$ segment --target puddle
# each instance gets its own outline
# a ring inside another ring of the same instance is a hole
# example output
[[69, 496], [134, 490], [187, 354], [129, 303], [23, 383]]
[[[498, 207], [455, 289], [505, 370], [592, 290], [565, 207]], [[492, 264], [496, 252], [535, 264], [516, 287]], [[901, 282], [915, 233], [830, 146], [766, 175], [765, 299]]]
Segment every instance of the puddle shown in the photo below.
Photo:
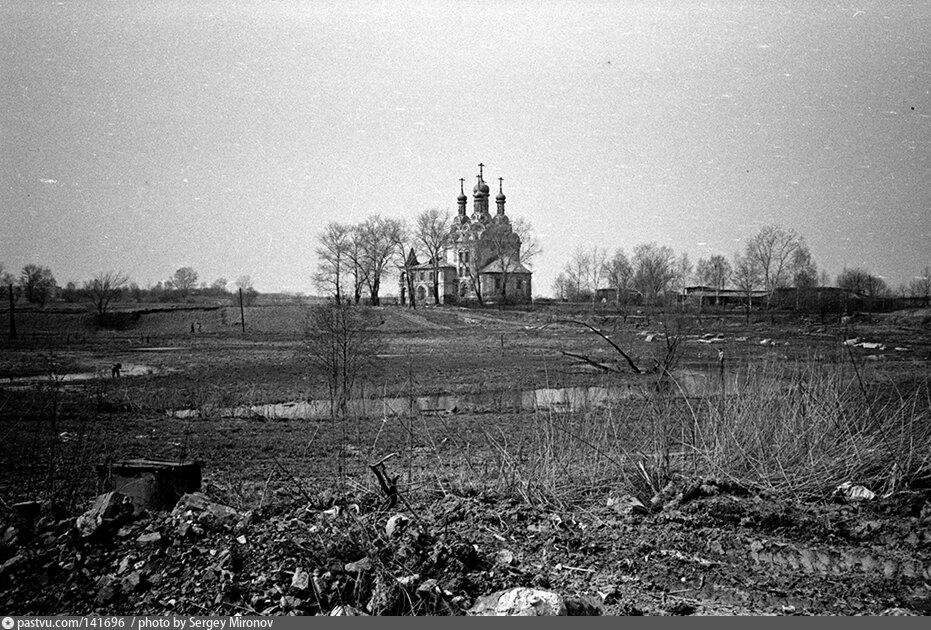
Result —
[[[604, 387], [544, 388], [471, 394], [435, 394], [426, 396], [370, 398], [349, 401], [348, 414], [355, 417], [396, 417], [417, 414], [438, 414], [534, 411], [554, 411], [559, 412], [608, 407], [619, 401], [646, 397], [655, 391], [656, 380], [646, 382]], [[257, 418], [287, 420], [321, 420], [330, 417], [329, 400], [310, 400], [215, 409], [205, 414], [228, 418]], [[668, 391], [685, 396], [703, 396], [720, 394], [721, 376], [694, 370], [676, 370]], [[201, 411], [194, 409], [170, 411], [169, 416], [183, 419], [200, 417]], [[728, 373], [725, 378], [728, 395], [735, 393], [738, 384], [737, 373]]]
[[[49, 374], [2, 378], [0, 384], [19, 385], [26, 385], [51, 382], [70, 383], [112, 378], [110, 364], [95, 371], [61, 374]], [[123, 363], [120, 372], [120, 377], [144, 376], [158, 373], [157, 369], [150, 366], [138, 364], [127, 364]]]

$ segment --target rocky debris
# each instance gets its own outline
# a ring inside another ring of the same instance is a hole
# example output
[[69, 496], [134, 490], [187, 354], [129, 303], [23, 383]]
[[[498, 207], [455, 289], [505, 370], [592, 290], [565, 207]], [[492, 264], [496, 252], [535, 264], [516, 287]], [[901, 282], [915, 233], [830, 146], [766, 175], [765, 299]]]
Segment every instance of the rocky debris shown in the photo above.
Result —
[[293, 574], [291, 582], [291, 590], [296, 594], [307, 594], [311, 589], [311, 574], [307, 571], [301, 568], [296, 568]]
[[514, 555], [510, 550], [506, 549], [502, 549], [497, 553], [495, 558], [496, 564], [507, 567], [515, 566], [520, 563], [518, 563]]
[[171, 518], [175, 525], [176, 532], [182, 537], [190, 534], [201, 535], [206, 531], [240, 531], [247, 526], [252, 514], [248, 512], [242, 515], [231, 507], [213, 501], [202, 492], [184, 494], [178, 501], [171, 513]]
[[[622, 516], [634, 497], [615, 494], [587, 505], [583, 510], [560, 509], [496, 495], [451, 496], [410, 506], [418, 519], [385, 511], [379, 494], [344, 499], [334, 514], [332, 500], [277, 502], [251, 513], [234, 510], [204, 494], [187, 496], [173, 511], [124, 516], [117, 524], [98, 527], [94, 536], [83, 538], [73, 518], [57, 521], [48, 516], [37, 519], [34, 538], [20, 538], [16, 526], [0, 524], [0, 605], [17, 614], [51, 614], [72, 610], [100, 614], [159, 614], [368, 615], [558, 614], [581, 615], [685, 614], [779, 612], [792, 606], [797, 612], [874, 613], [893, 608], [921, 612], [930, 600], [922, 585], [931, 564], [931, 506], [922, 490], [883, 496], [870, 501], [828, 501], [807, 505], [747, 490], [725, 480], [675, 478], [661, 490], [647, 512], [633, 518]], [[95, 501], [97, 516], [121, 514], [121, 498]]]
[[518, 587], [493, 593], [479, 598], [466, 613], [471, 616], [563, 616], [567, 615], [567, 608], [565, 602], [561, 596], [554, 592], [524, 587]]
[[111, 491], [97, 497], [90, 509], [77, 518], [76, 527], [82, 538], [89, 538], [99, 533], [103, 534], [113, 530], [123, 523], [132, 519], [134, 510], [131, 498], [120, 493]]
[[143, 581], [143, 577], [140, 571], [135, 571], [122, 578], [120, 583], [121, 589], [123, 593], [130, 593], [138, 589], [141, 585]]

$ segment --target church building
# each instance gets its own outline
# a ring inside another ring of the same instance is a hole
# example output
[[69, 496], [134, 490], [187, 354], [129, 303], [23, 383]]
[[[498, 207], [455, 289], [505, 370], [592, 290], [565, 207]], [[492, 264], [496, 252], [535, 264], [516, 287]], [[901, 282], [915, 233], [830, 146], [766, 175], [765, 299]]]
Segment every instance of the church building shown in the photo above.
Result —
[[[460, 179], [460, 194], [458, 198], [458, 212], [450, 229], [449, 248], [446, 259], [439, 263], [439, 296], [441, 304], [475, 301], [494, 303], [525, 304], [531, 301], [532, 292], [531, 282], [532, 272], [521, 263], [521, 239], [513, 230], [509, 218], [505, 213], [506, 198], [503, 192], [503, 178], [499, 178], [499, 191], [496, 197], [496, 214], [492, 216], [489, 209], [490, 188], [484, 180], [483, 164], [479, 164], [480, 171], [473, 189], [473, 210], [470, 217], [467, 213], [467, 197], [464, 191], [464, 179]], [[413, 275], [413, 284], [418, 302], [432, 303], [434, 266], [431, 261], [418, 264], [412, 250], [407, 267]], [[406, 286], [406, 277], [402, 271], [401, 284], [403, 303]]]

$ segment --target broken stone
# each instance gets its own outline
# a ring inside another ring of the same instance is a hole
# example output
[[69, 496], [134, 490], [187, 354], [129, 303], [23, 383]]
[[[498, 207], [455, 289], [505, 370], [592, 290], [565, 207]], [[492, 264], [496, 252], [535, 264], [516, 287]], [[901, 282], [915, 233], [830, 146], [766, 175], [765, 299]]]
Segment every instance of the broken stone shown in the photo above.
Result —
[[89, 538], [103, 528], [117, 526], [127, 519], [132, 518], [133, 513], [132, 498], [114, 491], [97, 496], [90, 509], [77, 518], [76, 526], [83, 538]]
[[99, 605], [105, 605], [110, 602], [115, 598], [117, 592], [115, 586], [115, 580], [110, 576], [104, 576], [98, 580], [99, 589], [96, 598], [96, 603]]
[[411, 520], [403, 514], [397, 514], [391, 517], [390, 517], [386, 525], [386, 532], [389, 537], [393, 537], [395, 534], [400, 532]]
[[307, 571], [297, 567], [294, 572], [291, 584], [291, 589], [296, 592], [302, 593], [308, 591], [310, 587], [310, 573]]
[[515, 566], [517, 562], [514, 555], [512, 551], [505, 549], [501, 549], [496, 555], [496, 563], [500, 565], [507, 566]]
[[159, 532], [149, 532], [141, 535], [137, 538], [137, 542], [145, 544], [148, 543], [153, 543], [161, 541], [162, 537]]
[[243, 517], [236, 510], [230, 507], [213, 501], [201, 492], [183, 495], [172, 512], [172, 518], [178, 521], [178, 531], [182, 536], [188, 533], [198, 533], [198, 525], [201, 530], [234, 530]]
[[648, 510], [644, 504], [634, 496], [625, 494], [619, 497], [609, 497], [607, 500], [607, 506], [619, 514], [624, 515], [647, 514]]
[[563, 598], [554, 592], [522, 587], [518, 587], [493, 593], [479, 598], [466, 614], [472, 616], [563, 616], [567, 614], [567, 609]]
[[142, 576], [139, 571], [135, 571], [125, 576], [121, 581], [121, 590], [125, 593], [130, 593], [139, 588], [142, 582]]

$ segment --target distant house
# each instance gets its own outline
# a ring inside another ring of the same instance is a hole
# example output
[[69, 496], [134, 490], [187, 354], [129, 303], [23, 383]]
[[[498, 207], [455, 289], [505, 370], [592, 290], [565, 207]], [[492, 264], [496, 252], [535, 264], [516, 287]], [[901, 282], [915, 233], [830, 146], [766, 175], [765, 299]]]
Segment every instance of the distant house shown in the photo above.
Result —
[[633, 289], [601, 288], [596, 291], [596, 302], [615, 303], [633, 305], [638, 305], [642, 304], [643, 298], [642, 293]]
[[[411, 273], [411, 283], [414, 292], [415, 303], [433, 303], [435, 266], [432, 259], [420, 264], [413, 248], [408, 255], [405, 267], [400, 271], [400, 304], [407, 304], [409, 300], [407, 273]], [[455, 265], [444, 260], [438, 264], [438, 295], [440, 304], [456, 303], [458, 299], [458, 285], [457, 270]]]
[[697, 285], [684, 288], [684, 292], [678, 296], [680, 300], [697, 303], [701, 305], [717, 305], [728, 306], [744, 304], [748, 299], [753, 302], [759, 302], [766, 299], [768, 292], [764, 290], [754, 290], [749, 292], [736, 289], [718, 289], [714, 287]]

